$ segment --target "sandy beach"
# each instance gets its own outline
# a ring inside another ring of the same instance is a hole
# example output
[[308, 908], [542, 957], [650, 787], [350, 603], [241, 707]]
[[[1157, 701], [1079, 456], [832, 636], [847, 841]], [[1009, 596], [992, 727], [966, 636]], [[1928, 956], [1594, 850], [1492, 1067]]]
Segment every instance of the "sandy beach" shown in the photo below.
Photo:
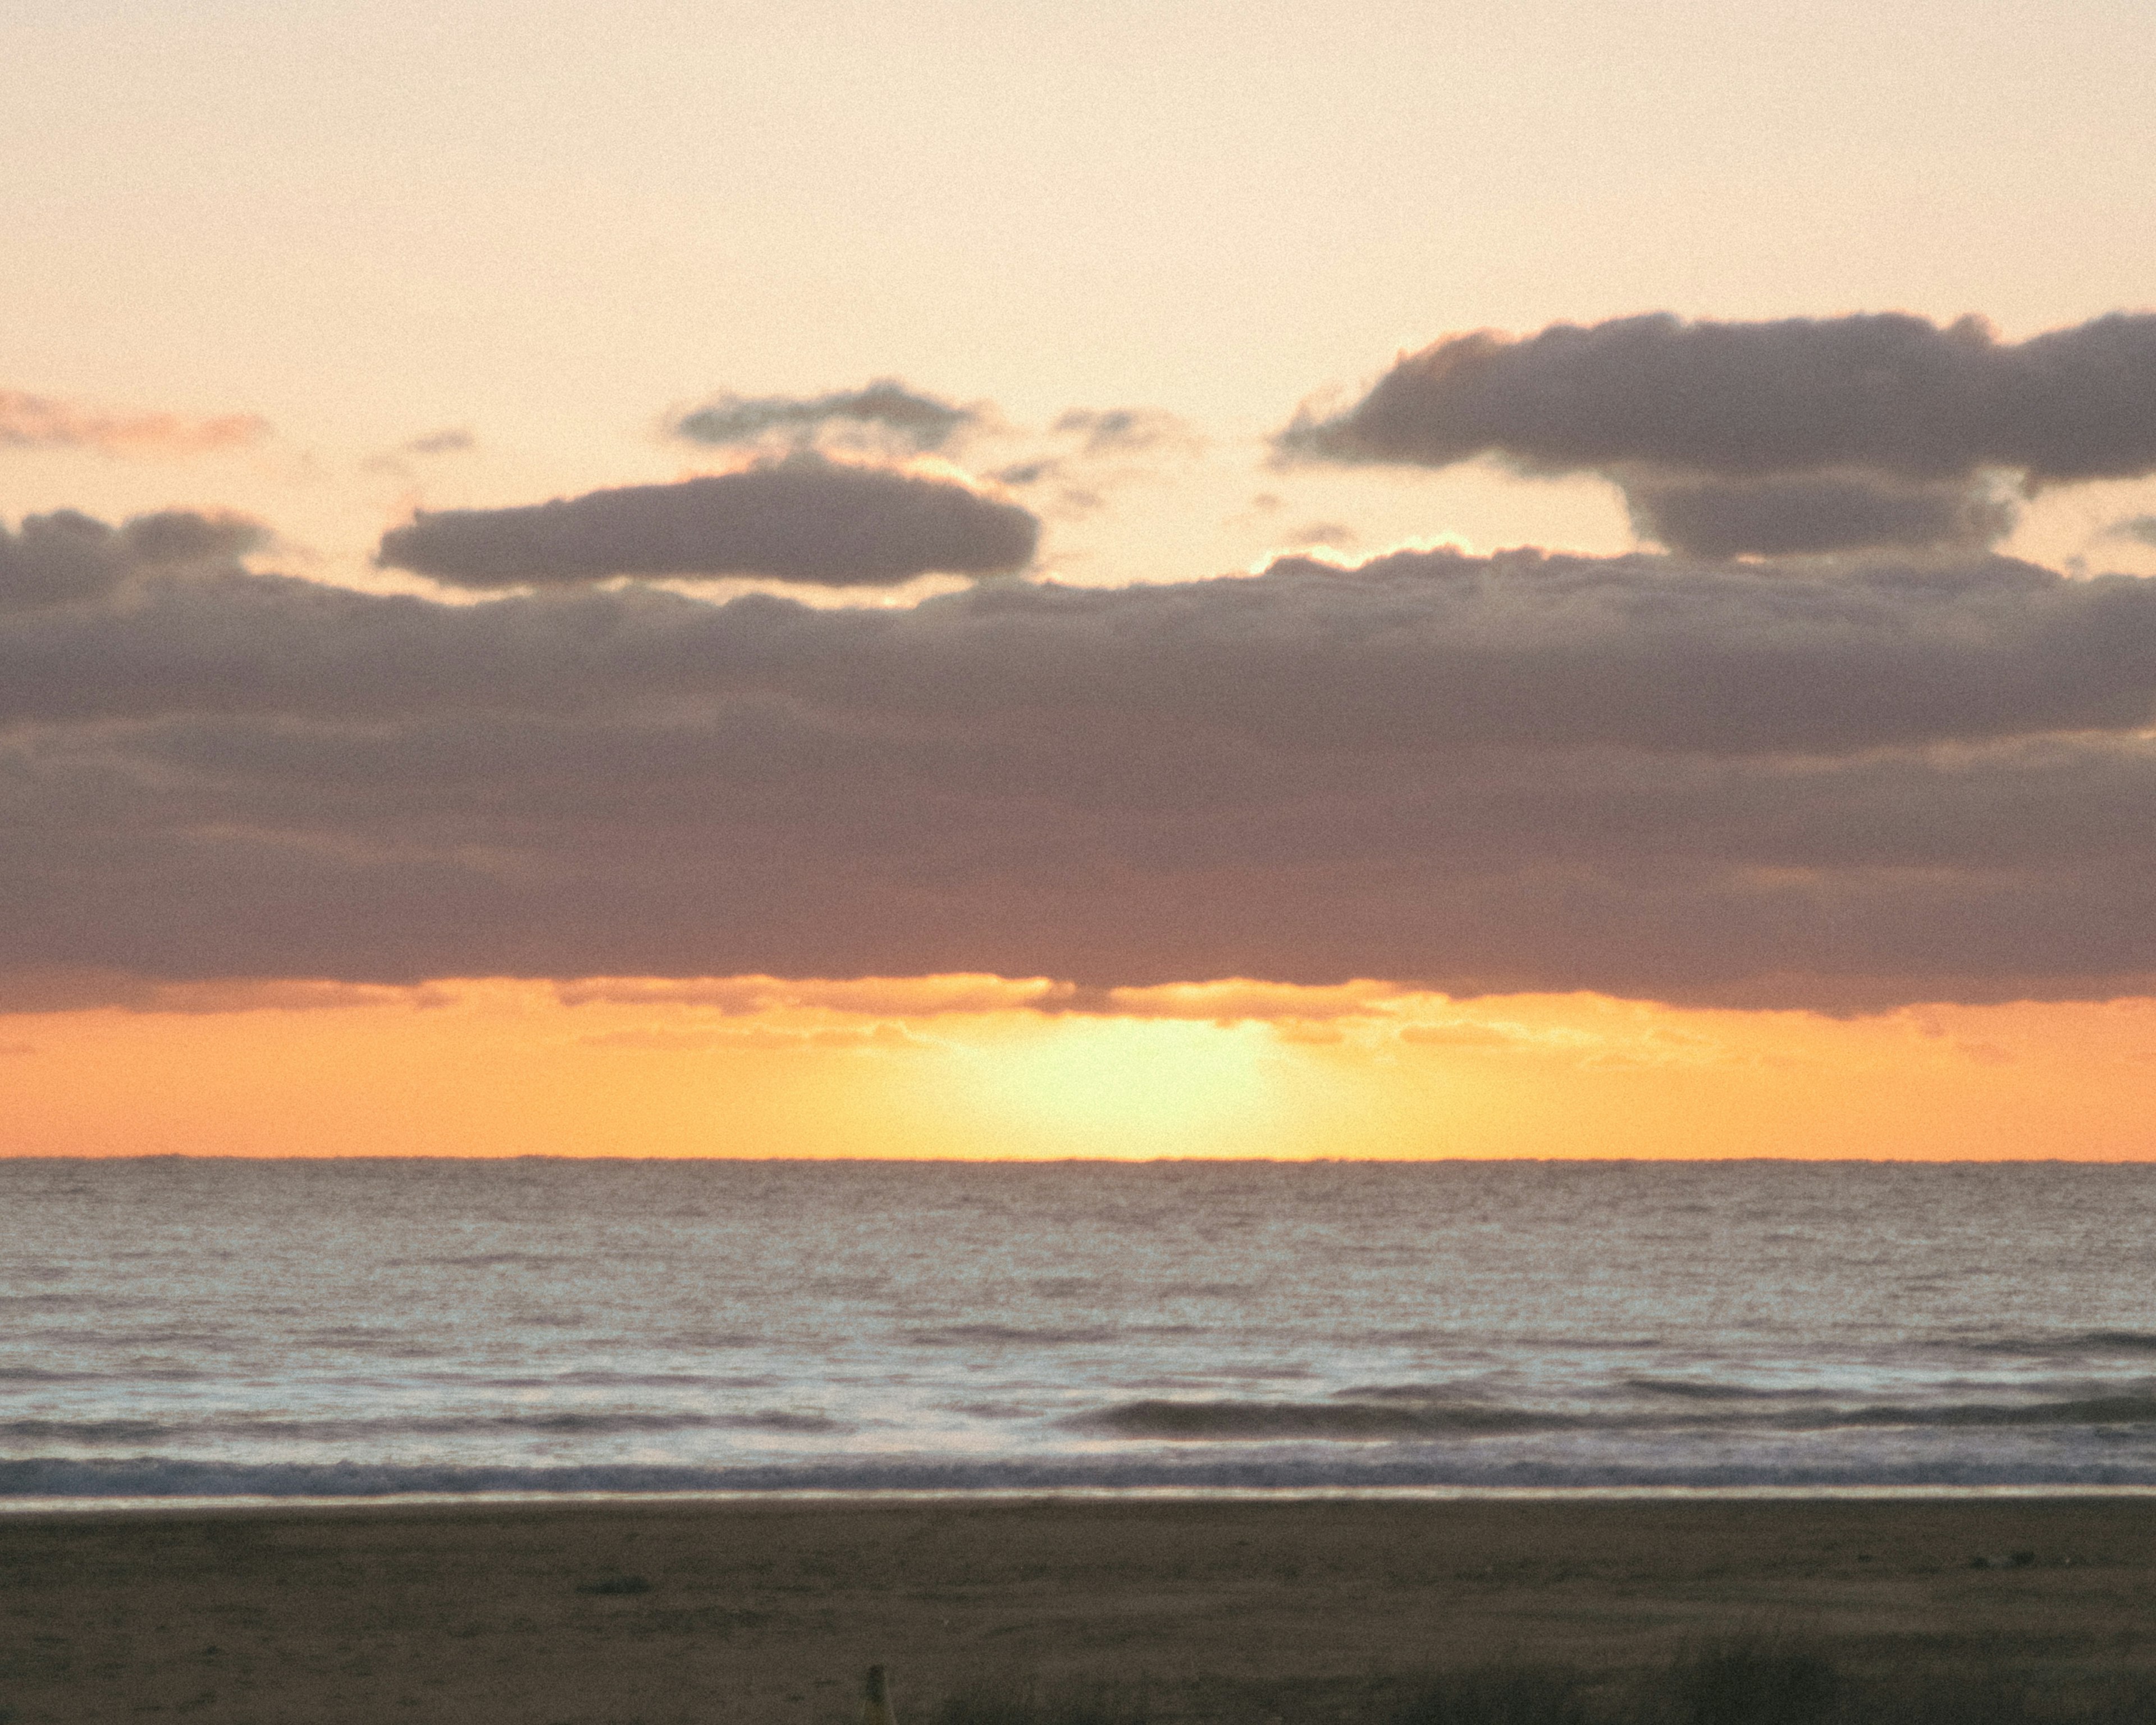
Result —
[[114, 1512], [0, 1519], [0, 1711], [14, 1725], [177, 1714], [206, 1722], [734, 1722], [831, 1725], [852, 1718], [862, 1668], [888, 1664], [902, 1721], [957, 1687], [1015, 1678], [1144, 1682], [1158, 1713], [1199, 1718], [1334, 1721], [1358, 1713], [1388, 1675], [1496, 1659], [1558, 1659], [1613, 1669], [1642, 1665], [1707, 1635], [1766, 1630], [1808, 1637], [1856, 1666], [2005, 1663], [2070, 1676], [2156, 1666], [2156, 1499], [1854, 1502], [1038, 1502], [636, 1504]]

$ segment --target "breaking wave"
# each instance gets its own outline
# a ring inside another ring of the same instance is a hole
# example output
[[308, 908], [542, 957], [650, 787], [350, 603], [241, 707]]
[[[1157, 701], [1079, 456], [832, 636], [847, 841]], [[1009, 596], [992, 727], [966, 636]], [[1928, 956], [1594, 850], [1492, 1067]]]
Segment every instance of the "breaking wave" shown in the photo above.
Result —
[[239, 1464], [148, 1456], [115, 1461], [44, 1457], [0, 1461], [0, 1499], [85, 1500], [172, 1497], [320, 1498], [513, 1492], [521, 1494], [1076, 1490], [1297, 1490], [1406, 1488], [1523, 1491], [1733, 1489], [1810, 1491], [1863, 1488], [2156, 1487], [2156, 1465], [2063, 1463], [2009, 1465], [1979, 1457], [1948, 1456], [1881, 1465], [1875, 1458], [1793, 1466], [1735, 1461], [1686, 1466], [1521, 1460], [1377, 1461], [1358, 1466], [1299, 1455], [1194, 1461], [956, 1461], [922, 1457], [857, 1458], [838, 1462], [735, 1466], [616, 1464], [517, 1466], [398, 1465], [351, 1462]]
[[171, 1442], [231, 1438], [289, 1441], [334, 1441], [401, 1437], [528, 1433], [588, 1435], [709, 1430], [766, 1431], [800, 1434], [836, 1433], [850, 1428], [821, 1414], [787, 1410], [763, 1410], [743, 1413], [563, 1410], [522, 1413], [312, 1420], [265, 1417], [177, 1421], [122, 1419], [69, 1420], [34, 1418], [0, 1420], [0, 1442], [53, 1442], [95, 1445]]
[[1188, 1441], [1319, 1440], [1352, 1442], [1398, 1442], [1541, 1432], [1815, 1432], [1885, 1427], [1969, 1428], [2156, 1425], [2156, 1397], [2142, 1392], [2029, 1404], [1966, 1403], [1924, 1406], [1883, 1404], [1752, 1409], [1762, 1401], [1783, 1399], [1778, 1393], [1739, 1391], [1738, 1404], [1716, 1413], [1616, 1412], [1594, 1414], [1469, 1403], [1407, 1399], [1406, 1392], [1363, 1391], [1326, 1402], [1148, 1399], [1129, 1402], [1068, 1417], [1069, 1428], [1128, 1438]]

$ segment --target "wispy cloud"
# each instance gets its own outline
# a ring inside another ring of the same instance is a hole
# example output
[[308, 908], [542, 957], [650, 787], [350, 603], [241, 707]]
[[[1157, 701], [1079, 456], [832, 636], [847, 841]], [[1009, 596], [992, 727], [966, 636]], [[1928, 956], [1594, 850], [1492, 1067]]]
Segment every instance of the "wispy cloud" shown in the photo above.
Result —
[[107, 410], [14, 390], [0, 389], [0, 447], [91, 449], [110, 454], [135, 456], [185, 456], [260, 442], [270, 434], [268, 421], [252, 414], [235, 414], [197, 418], [155, 412]]
[[916, 454], [940, 452], [962, 434], [984, 423], [985, 409], [958, 406], [920, 392], [896, 378], [884, 378], [857, 389], [808, 397], [722, 395], [675, 418], [669, 427], [675, 435], [707, 446], [742, 449], [774, 442], [806, 448], [834, 434], [841, 444], [885, 444]]

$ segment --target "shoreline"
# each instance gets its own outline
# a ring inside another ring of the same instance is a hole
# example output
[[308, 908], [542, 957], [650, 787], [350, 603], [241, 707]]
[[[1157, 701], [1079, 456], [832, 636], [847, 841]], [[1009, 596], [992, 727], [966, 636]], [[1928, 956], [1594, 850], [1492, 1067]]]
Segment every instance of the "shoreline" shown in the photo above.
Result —
[[47, 1515], [71, 1517], [289, 1510], [295, 1512], [362, 1508], [547, 1507], [582, 1506], [788, 1506], [1023, 1505], [1063, 1503], [1246, 1504], [1348, 1502], [1458, 1503], [1497, 1502], [1941, 1502], [2156, 1498], [2156, 1484], [2025, 1483], [2021, 1484], [1953, 1484], [1507, 1486], [1095, 1486], [947, 1487], [717, 1488], [644, 1491], [625, 1490], [422, 1491], [337, 1495], [220, 1494], [121, 1497], [0, 1497], [0, 1518]]

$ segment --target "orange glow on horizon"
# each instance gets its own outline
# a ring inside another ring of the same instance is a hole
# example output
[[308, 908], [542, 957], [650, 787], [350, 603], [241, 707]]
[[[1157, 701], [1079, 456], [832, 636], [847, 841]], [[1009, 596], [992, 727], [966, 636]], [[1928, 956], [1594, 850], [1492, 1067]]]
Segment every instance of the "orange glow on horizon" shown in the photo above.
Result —
[[1235, 980], [1087, 995], [1043, 979], [944, 977], [814, 982], [767, 978], [434, 981], [410, 989], [311, 982], [136, 986], [122, 1003], [0, 1014], [0, 1155], [454, 1155], [957, 1158], [1799, 1157], [2139, 1159], [2156, 1155], [2144, 1096], [2156, 1050], [2156, 1001], [1919, 1007], [1843, 1020], [1802, 1013], [1692, 1009], [1587, 995], [1449, 999], [1366, 982], [1319, 989]]

